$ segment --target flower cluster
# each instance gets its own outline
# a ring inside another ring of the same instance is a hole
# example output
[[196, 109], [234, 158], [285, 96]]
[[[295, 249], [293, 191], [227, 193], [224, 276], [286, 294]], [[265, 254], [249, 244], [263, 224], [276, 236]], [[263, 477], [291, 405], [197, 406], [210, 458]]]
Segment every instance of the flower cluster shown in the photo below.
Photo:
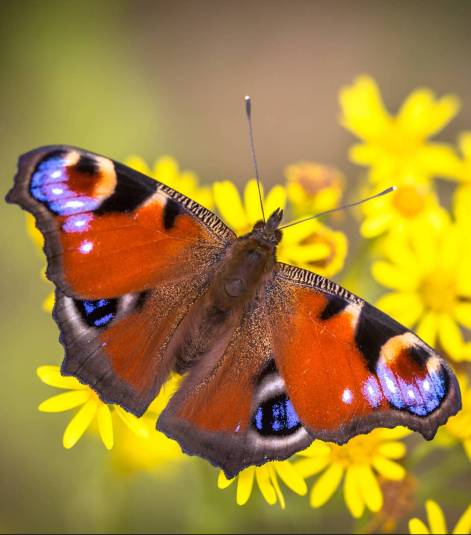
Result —
[[[453, 94], [437, 98], [429, 89], [418, 89], [410, 93], [395, 116], [386, 108], [377, 84], [371, 77], [362, 76], [340, 91], [341, 124], [360, 140], [349, 149], [350, 160], [364, 169], [355, 195], [372, 195], [392, 185], [398, 186], [395, 192], [363, 205], [357, 210], [358, 232], [367, 244], [355, 258], [350, 258], [342, 280], [352, 291], [361, 288], [364, 297], [377, 298], [376, 305], [408, 327], [458, 366], [464, 409], [440, 431], [436, 441], [424, 448], [426, 456], [440, 446], [452, 456], [462, 444], [470, 462], [468, 469], [471, 477], [471, 390], [469, 374], [471, 359], [471, 205], [471, 131], [461, 133], [456, 146], [435, 138], [459, 112], [459, 101]], [[249, 467], [229, 481], [221, 471], [217, 482], [220, 489], [236, 486], [236, 503], [243, 506], [250, 500], [255, 483], [266, 503], [286, 508], [282, 485], [298, 496], [309, 494], [309, 503], [314, 510], [322, 507], [337, 493], [341, 493], [346, 507], [353, 518], [384, 514], [391, 526], [407, 516], [409, 508], [386, 507], [388, 485], [404, 485], [413, 495], [417, 485], [405, 485], [406, 481], [416, 481], [412, 438], [406, 429], [375, 429], [367, 435], [359, 435], [343, 446], [317, 441], [290, 460], [270, 462], [260, 467]], [[69, 377], [62, 377], [57, 366], [43, 366], [38, 369], [38, 376], [46, 385], [67, 390], [41, 403], [39, 409], [44, 412], [59, 412], [78, 409], [64, 431], [63, 446], [72, 448], [89, 428], [111, 452], [114, 465], [122, 472], [171, 467], [189, 459], [181, 453], [177, 444], [155, 430], [155, 422], [180, 378], [174, 377], [140, 420], [118, 407], [104, 404], [92, 389]], [[238, 235], [246, 234], [261, 217], [259, 191], [255, 179], [248, 180], [240, 191], [231, 180], [216, 181], [213, 185], [203, 184], [192, 171], [182, 171], [174, 158], [163, 155], [151, 168], [141, 157], [131, 156], [126, 164], [182, 192], [218, 214]], [[265, 213], [270, 214], [277, 208], [283, 208], [287, 221], [296, 220], [337, 207], [346, 193], [347, 178], [334, 166], [306, 160], [287, 165], [283, 183], [261, 193]], [[343, 220], [334, 215], [287, 228], [278, 249], [278, 260], [305, 268], [329, 277], [338, 276], [344, 268], [348, 250], [348, 236], [342, 229]], [[416, 517], [409, 521], [410, 533], [446, 533], [443, 511], [429, 499], [426, 504], [429, 527]], [[471, 511], [468, 507], [452, 533], [470, 533]], [[41, 237], [28, 217], [28, 228], [37, 245], [43, 245]], [[441, 180], [450, 195], [443, 197], [436, 187]], [[44, 308], [51, 310], [54, 299], [50, 295]], [[370, 268], [372, 279], [364, 274]]]

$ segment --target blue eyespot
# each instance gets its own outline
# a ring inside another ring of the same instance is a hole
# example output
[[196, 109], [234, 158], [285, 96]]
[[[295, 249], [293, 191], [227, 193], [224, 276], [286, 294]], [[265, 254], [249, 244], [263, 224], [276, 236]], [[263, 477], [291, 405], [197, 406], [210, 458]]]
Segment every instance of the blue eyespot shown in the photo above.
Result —
[[118, 300], [116, 299], [101, 299], [96, 301], [86, 300], [74, 300], [75, 305], [83, 320], [89, 327], [101, 328], [107, 326], [114, 318], [117, 312]]
[[291, 402], [286, 395], [283, 394], [270, 399], [262, 403], [255, 412], [253, 420], [253, 425], [261, 435], [288, 435], [296, 431], [302, 425]]

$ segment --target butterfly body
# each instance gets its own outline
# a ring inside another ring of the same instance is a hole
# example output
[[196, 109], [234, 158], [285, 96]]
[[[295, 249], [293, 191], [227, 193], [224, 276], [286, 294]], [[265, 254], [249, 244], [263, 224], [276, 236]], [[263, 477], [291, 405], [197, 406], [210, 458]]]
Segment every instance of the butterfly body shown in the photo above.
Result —
[[158, 419], [158, 428], [179, 442], [185, 452], [202, 456], [223, 469], [229, 478], [247, 466], [289, 457], [317, 438], [341, 443], [377, 427], [408, 426], [430, 440], [439, 426], [459, 410], [461, 403], [457, 380], [445, 360], [409, 330], [336, 283], [311, 272], [276, 261], [276, 248], [282, 236], [278, 228], [283, 213], [278, 209], [266, 221], [257, 223], [249, 234], [238, 238], [216, 215], [171, 188], [107, 158], [70, 146], [43, 147], [21, 156], [15, 184], [7, 198], [32, 213], [45, 239], [49, 278], [57, 285], [54, 317], [59, 326], [65, 353], [62, 371], [93, 387], [104, 401], [117, 404], [140, 417], [173, 371], [184, 375], [180, 387]]

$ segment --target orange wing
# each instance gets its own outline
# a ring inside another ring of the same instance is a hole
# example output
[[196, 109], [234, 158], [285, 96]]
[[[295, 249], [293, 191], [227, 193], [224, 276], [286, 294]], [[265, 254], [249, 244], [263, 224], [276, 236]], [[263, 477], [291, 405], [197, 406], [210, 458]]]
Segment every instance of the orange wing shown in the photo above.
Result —
[[168, 187], [112, 160], [77, 148], [65, 146], [52, 146], [35, 150], [21, 157], [14, 186], [6, 200], [19, 204], [35, 216], [38, 228], [44, 235], [48, 266], [47, 275], [57, 286], [54, 316], [61, 329], [61, 340], [65, 348], [64, 373], [74, 375], [97, 390], [104, 400], [118, 403], [137, 414], [142, 414], [160, 387], [173, 363], [166, 362], [165, 348], [173, 332], [193, 301], [204, 291], [215, 264], [235, 236], [216, 216], [190, 199]]
[[356, 434], [368, 432], [375, 427], [390, 427], [404, 425], [423, 434], [427, 438], [432, 438], [438, 427], [461, 407], [459, 389], [455, 376], [443, 359], [413, 333], [378, 310], [331, 281], [307, 271], [279, 263], [270, 300], [271, 329], [276, 363], [286, 385], [287, 394], [299, 418], [313, 437], [343, 443]]
[[52, 146], [36, 150], [21, 156], [14, 187], [7, 197], [7, 201], [17, 203], [36, 217], [37, 225], [45, 238], [45, 249], [48, 259], [48, 276], [64, 293], [85, 299], [108, 298], [151, 288], [160, 283], [190, 276], [207, 265], [208, 258], [215, 257], [235, 236], [216, 216], [193, 201], [164, 185], [114, 161], [83, 150], [65, 146]]
[[236, 329], [223, 356], [216, 355], [214, 359], [204, 360], [192, 369], [161, 415], [158, 424], [158, 429], [177, 441], [186, 453], [201, 456], [223, 469], [228, 477], [232, 477], [245, 467], [255, 464], [262, 464], [269, 460], [285, 458], [308, 445], [311, 439], [298, 421], [290, 421], [289, 429], [276, 434], [265, 432], [267, 418], [262, 417], [258, 408], [272, 406], [273, 398], [283, 411], [288, 405], [284, 395], [284, 384], [275, 369], [270, 341], [269, 326], [263, 301], [255, 303], [243, 316], [240, 327]]

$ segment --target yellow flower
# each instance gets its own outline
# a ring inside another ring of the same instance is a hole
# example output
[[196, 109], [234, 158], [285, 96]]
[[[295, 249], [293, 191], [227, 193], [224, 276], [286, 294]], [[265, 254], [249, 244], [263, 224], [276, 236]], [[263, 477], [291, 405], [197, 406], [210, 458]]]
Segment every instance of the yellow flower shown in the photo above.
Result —
[[446, 425], [439, 430], [438, 440], [444, 444], [451, 442], [458, 441], [462, 443], [466, 453], [471, 463], [471, 385], [467, 376], [463, 374], [458, 375], [462, 401], [462, 410], [456, 415], [449, 419]]
[[341, 172], [333, 167], [323, 165], [305, 161], [301, 161], [286, 167], [285, 172], [287, 180], [287, 194], [296, 216], [312, 215], [332, 209], [339, 205], [342, 194], [344, 178]]
[[[410, 232], [412, 227], [422, 227], [426, 225], [434, 227], [438, 227], [448, 220], [448, 214], [440, 205], [437, 196], [428, 184], [421, 184], [413, 181], [405, 180], [393, 193], [376, 198], [373, 202], [364, 204], [361, 209], [364, 216], [360, 229], [361, 234], [367, 238], [373, 238], [389, 231], [398, 232]], [[384, 184], [374, 188], [371, 194], [381, 191], [388, 186]]]
[[180, 171], [177, 160], [170, 156], [163, 156], [156, 160], [152, 169], [148, 166], [144, 159], [139, 156], [134, 155], [129, 157], [125, 160], [125, 164], [134, 169], [148, 176], [150, 176], [171, 187], [209, 209], [213, 208], [213, 200], [210, 186], [200, 186], [198, 177], [194, 172], [187, 170]]
[[283, 230], [283, 238], [277, 249], [277, 260], [283, 262], [296, 265], [327, 277], [331, 277], [336, 274], [343, 268], [348, 250], [348, 241], [346, 235], [340, 231], [335, 231], [316, 220], [312, 220]]
[[[338, 231], [334, 231], [316, 220], [312, 220], [283, 230], [283, 238], [277, 249], [277, 259], [282, 262], [293, 264], [304, 268], [313, 270], [322, 275], [331, 276], [337, 273], [343, 266], [347, 251], [347, 239], [344, 233]], [[256, 180], [252, 179], [246, 183], [243, 202], [234, 184], [230, 181], [218, 182], [214, 184], [214, 197], [216, 206], [223, 219], [238, 235], [242, 235], [250, 231], [255, 223], [262, 219], [259, 197]], [[286, 189], [281, 185], [274, 186], [263, 201], [266, 218], [277, 208], [286, 209]]]
[[118, 421], [116, 427], [116, 443], [112, 453], [113, 466], [122, 473], [129, 474], [140, 471], [154, 472], [158, 471], [161, 473], [173, 468], [182, 462], [189, 460], [189, 457], [183, 454], [178, 444], [156, 429], [156, 422], [160, 414], [179, 385], [180, 377], [175, 375], [163, 386], [162, 390], [141, 419], [148, 431], [147, 437], [129, 431], [127, 426]]
[[[40, 231], [36, 228], [35, 219], [31, 214], [27, 213], [26, 216], [26, 225], [27, 233], [37, 247], [42, 251], [44, 246], [44, 239]], [[48, 313], [51, 313], [52, 311], [55, 299], [54, 291], [52, 289], [44, 300], [42, 306], [43, 310]], [[45, 273], [45, 267], [41, 273], [41, 278], [50, 286], [53, 284], [46, 278]]]
[[58, 366], [40, 366], [36, 371], [42, 382], [50, 386], [66, 390], [67, 392], [56, 395], [42, 402], [39, 406], [39, 411], [51, 413], [61, 412], [80, 407], [67, 426], [63, 436], [63, 447], [69, 449], [73, 447], [95, 420], [101, 440], [107, 449], [111, 449], [114, 444], [113, 422], [112, 413], [118, 417], [130, 430], [139, 436], [147, 438], [150, 433], [144, 423], [118, 406], [104, 404], [92, 389], [86, 385], [80, 383], [76, 378], [62, 376]]
[[393, 429], [376, 429], [367, 435], [360, 435], [353, 438], [347, 443], [341, 446], [333, 444], [316, 441], [308, 448], [299, 454], [306, 457], [295, 464], [296, 469], [304, 479], [323, 472], [312, 487], [310, 495], [310, 503], [312, 507], [319, 508], [329, 501], [343, 480], [343, 491], [345, 503], [353, 517], [358, 518], [362, 516], [366, 508], [377, 513], [383, 505], [383, 495], [378, 480], [378, 475], [388, 480], [401, 480], [406, 474], [405, 469], [395, 461], [401, 458], [406, 454], [406, 447], [400, 440], [411, 432], [400, 427]]
[[431, 142], [427, 139], [438, 133], [456, 115], [459, 108], [459, 101], [455, 96], [449, 95], [436, 99], [432, 91], [424, 88], [413, 91], [402, 105], [397, 116], [391, 115], [385, 107], [376, 82], [370, 76], [359, 76], [351, 86], [344, 87], [340, 92], [341, 124], [361, 139], [362, 143], [354, 145], [350, 151], [350, 157], [353, 162], [370, 168], [370, 179], [375, 183], [393, 180], [399, 185], [406, 177], [413, 177], [417, 180], [426, 181], [433, 176], [446, 176], [454, 174], [456, 159], [453, 149], [444, 143]]
[[[446, 521], [442, 510], [438, 503], [432, 500], [427, 500], [425, 504], [428, 522], [429, 526], [428, 526], [421, 520], [417, 518], [412, 518], [409, 522], [409, 533], [419, 535], [436, 534], [446, 534], [450, 532], [447, 529]], [[469, 505], [457, 523], [452, 532], [453, 534], [462, 535], [471, 533], [471, 505]]]
[[409, 236], [397, 236], [389, 239], [384, 250], [387, 259], [376, 261], [372, 267], [373, 276], [379, 283], [393, 291], [382, 296], [376, 303], [378, 307], [410, 328], [417, 326], [416, 331], [418, 335], [433, 347], [438, 341], [445, 352], [456, 360], [471, 360], [471, 353], [465, 347], [461, 328], [471, 329], [471, 250], [469, 246], [469, 231], [460, 223], [449, 223], [437, 229], [424, 227], [420, 232], [410, 232]]
[[288, 488], [297, 494], [302, 496], [307, 493], [307, 487], [305, 481], [294, 468], [290, 461], [273, 461], [259, 467], [252, 466], [247, 468], [241, 472], [234, 478], [228, 480], [222, 471], [219, 473], [218, 482], [218, 487], [223, 490], [237, 480], [236, 503], [241, 506], [247, 503], [252, 493], [255, 479], [263, 497], [268, 504], [273, 505], [278, 502], [281, 508], [284, 509], [286, 504], [278, 480], [278, 476]]
[[[251, 231], [254, 224], [262, 219], [262, 214], [257, 184], [256, 179], [251, 179], [246, 183], [243, 201], [234, 183], [228, 180], [216, 182], [213, 186], [214, 200], [217, 209], [222, 219], [239, 235], [243, 235]], [[283, 186], [277, 185], [271, 189], [267, 196], [264, 198], [262, 186], [262, 193], [265, 215], [267, 219], [277, 208], [285, 209], [286, 203], [286, 191]]]

